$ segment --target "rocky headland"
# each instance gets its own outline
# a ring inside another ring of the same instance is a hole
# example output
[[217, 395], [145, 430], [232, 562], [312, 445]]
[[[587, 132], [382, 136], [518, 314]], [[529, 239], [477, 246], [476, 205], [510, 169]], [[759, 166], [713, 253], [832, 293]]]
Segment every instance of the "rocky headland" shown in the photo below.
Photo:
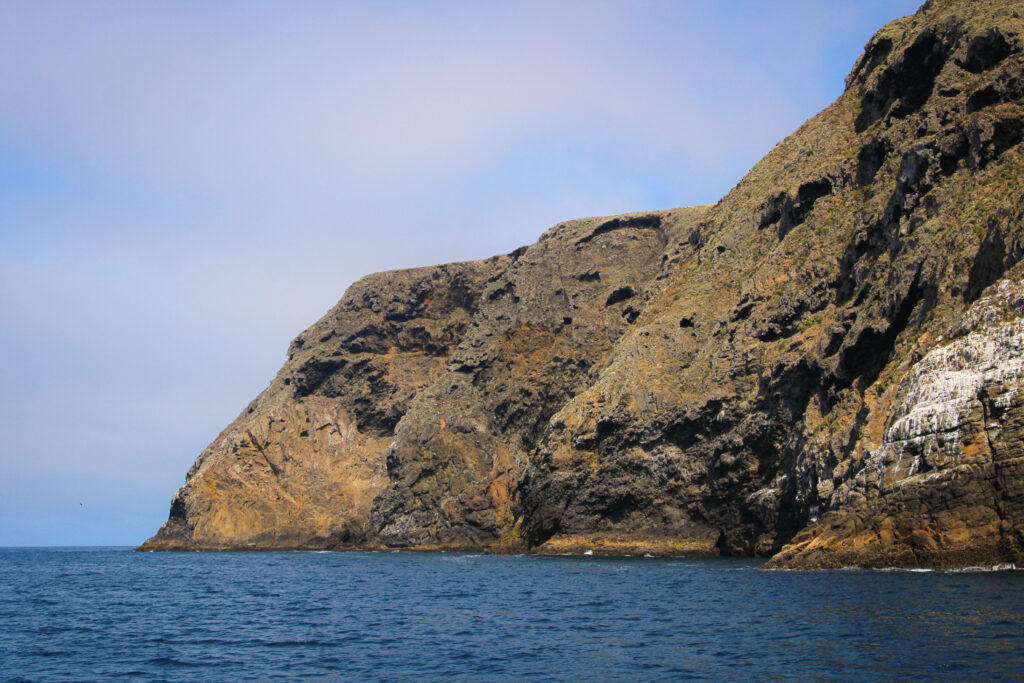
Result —
[[775, 147], [726, 197], [709, 206], [568, 221], [551, 228], [534, 244], [491, 259], [371, 275], [354, 284], [326, 316], [296, 338], [277, 377], [199, 457], [171, 504], [169, 520], [141, 549], [471, 549], [492, 552], [579, 552], [762, 556], [777, 568], [989, 565], [1024, 562], [1024, 148], [1024, 4], [991, 0], [934, 0], [877, 32], [850, 73], [843, 96]]

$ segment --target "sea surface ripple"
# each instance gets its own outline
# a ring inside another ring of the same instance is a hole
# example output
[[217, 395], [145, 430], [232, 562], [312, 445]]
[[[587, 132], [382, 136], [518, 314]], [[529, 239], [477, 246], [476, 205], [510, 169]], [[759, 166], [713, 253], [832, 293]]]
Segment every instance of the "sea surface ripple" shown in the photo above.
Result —
[[764, 572], [755, 561], [396, 553], [133, 553], [127, 548], [0, 549], [0, 680], [8, 681], [487, 680], [874, 680], [1019, 680], [1024, 673], [1024, 572]]

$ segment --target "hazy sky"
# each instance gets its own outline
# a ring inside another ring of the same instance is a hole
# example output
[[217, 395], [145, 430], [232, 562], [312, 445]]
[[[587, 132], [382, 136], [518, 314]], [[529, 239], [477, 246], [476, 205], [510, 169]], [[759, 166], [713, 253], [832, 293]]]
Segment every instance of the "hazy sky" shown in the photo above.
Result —
[[368, 272], [489, 256], [527, 244], [560, 219], [717, 202], [767, 150], [841, 93], [844, 79], [871, 34], [885, 22], [917, 10], [918, 0], [750, 2], [412, 2], [59, 2], [0, 1], [0, 455], [0, 545], [138, 544], [156, 531], [194, 458], [275, 375], [290, 340], [329, 309], [351, 282]]

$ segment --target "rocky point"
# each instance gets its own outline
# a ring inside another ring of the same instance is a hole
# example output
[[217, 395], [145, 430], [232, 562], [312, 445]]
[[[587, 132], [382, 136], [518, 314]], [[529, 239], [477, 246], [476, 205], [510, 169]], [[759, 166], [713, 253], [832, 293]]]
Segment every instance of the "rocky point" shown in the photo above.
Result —
[[992, 0], [934, 0], [877, 32], [850, 73], [843, 96], [775, 147], [729, 194], [711, 206], [567, 221], [550, 229], [533, 245], [486, 260], [370, 275], [352, 286], [333, 309], [292, 343], [285, 365], [267, 389], [201, 454], [171, 504], [170, 519], [142, 549], [388, 548], [763, 556], [772, 567], [909, 566], [945, 567], [1024, 562], [1024, 264], [1024, 4]]

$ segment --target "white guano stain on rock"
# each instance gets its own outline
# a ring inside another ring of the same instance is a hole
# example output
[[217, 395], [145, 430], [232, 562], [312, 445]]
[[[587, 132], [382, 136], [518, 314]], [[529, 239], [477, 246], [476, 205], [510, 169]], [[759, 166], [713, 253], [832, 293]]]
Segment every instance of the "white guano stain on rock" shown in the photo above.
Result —
[[[963, 449], [963, 427], [980, 403], [982, 393], [989, 391], [1002, 391], [993, 401], [996, 407], [1004, 410], [1009, 407], [1024, 377], [1024, 282], [1004, 280], [988, 295], [978, 300], [965, 314], [953, 331], [953, 341], [930, 352], [914, 365], [901, 383], [899, 403], [881, 446], [872, 453], [865, 467], [865, 475], [872, 467], [878, 471], [878, 490], [883, 491], [886, 483], [901, 484], [913, 478], [931, 482], [945, 480], [944, 474], [955, 476]], [[999, 431], [1002, 426], [998, 417], [984, 426]]]

